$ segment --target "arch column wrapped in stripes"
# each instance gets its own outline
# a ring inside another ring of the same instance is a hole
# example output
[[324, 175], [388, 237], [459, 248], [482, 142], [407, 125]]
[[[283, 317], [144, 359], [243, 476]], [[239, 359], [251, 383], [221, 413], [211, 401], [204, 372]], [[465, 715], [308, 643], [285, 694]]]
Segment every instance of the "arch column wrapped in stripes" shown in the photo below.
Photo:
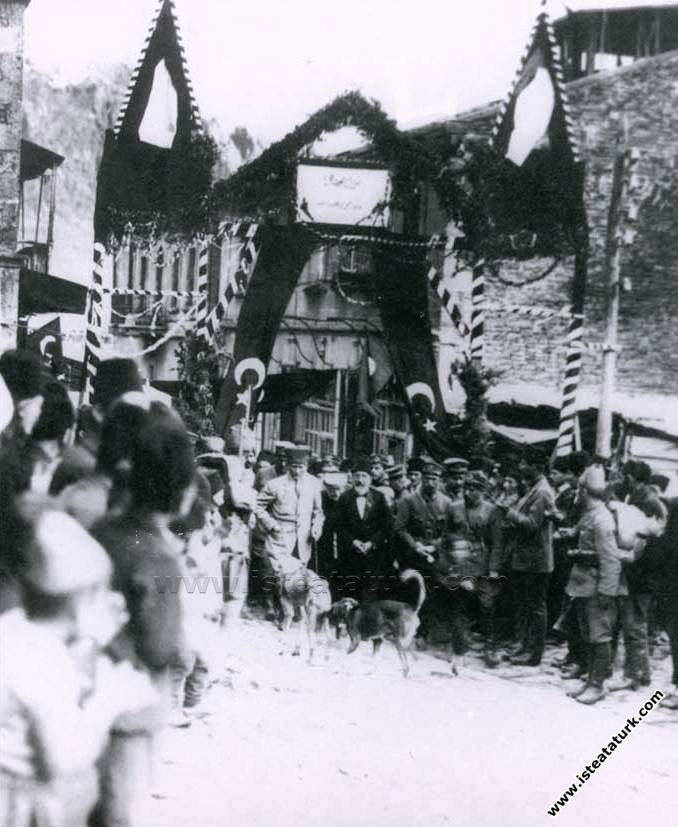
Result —
[[561, 457], [566, 456], [574, 450], [575, 421], [577, 409], [577, 393], [580, 381], [583, 349], [583, 320], [579, 317], [573, 317], [568, 332], [568, 344], [565, 371], [562, 390], [562, 398], [556, 456]]
[[484, 261], [482, 259], [474, 265], [472, 273], [471, 303], [472, 307], [471, 312], [470, 351], [472, 359], [482, 363], [484, 348], [484, 314], [485, 294]]
[[197, 289], [199, 294], [198, 305], [196, 313], [196, 334], [199, 336], [205, 336], [205, 332], [208, 310], [209, 251], [210, 245], [209, 240], [204, 240], [200, 246], [198, 260], [198, 272]]

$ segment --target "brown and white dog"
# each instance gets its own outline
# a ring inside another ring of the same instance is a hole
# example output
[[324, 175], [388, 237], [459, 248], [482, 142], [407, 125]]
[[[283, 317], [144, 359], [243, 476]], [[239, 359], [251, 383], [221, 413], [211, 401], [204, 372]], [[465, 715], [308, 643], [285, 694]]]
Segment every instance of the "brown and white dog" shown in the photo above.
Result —
[[393, 600], [381, 600], [356, 605], [347, 612], [346, 625], [351, 642], [348, 650], [349, 654], [356, 650], [361, 641], [372, 640], [374, 655], [378, 652], [384, 639], [392, 641], [398, 653], [404, 676], [409, 675], [409, 666], [407, 652], [419, 626], [419, 612], [426, 598], [425, 581], [420, 573], [412, 569], [408, 569], [402, 572], [400, 578], [403, 583], [414, 581], [418, 586], [416, 599], [411, 603]]
[[[299, 613], [306, 628], [309, 651], [309, 661], [313, 660], [318, 630], [323, 631], [327, 647], [329, 643], [329, 614], [332, 607], [331, 596], [328, 582], [307, 567], [296, 558], [288, 557], [278, 561], [274, 568], [276, 576], [281, 614], [280, 629], [287, 635], [292, 625], [295, 614]], [[301, 655], [301, 647], [298, 643], [291, 654]]]

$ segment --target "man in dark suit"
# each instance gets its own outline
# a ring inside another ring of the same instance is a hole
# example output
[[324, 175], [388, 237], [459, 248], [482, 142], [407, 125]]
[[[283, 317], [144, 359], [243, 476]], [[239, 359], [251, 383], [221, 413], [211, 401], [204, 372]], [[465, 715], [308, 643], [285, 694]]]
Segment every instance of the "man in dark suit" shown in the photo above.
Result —
[[384, 593], [391, 560], [388, 545], [388, 541], [391, 531], [392, 516], [384, 495], [371, 486], [370, 462], [359, 460], [353, 466], [353, 487], [340, 496], [337, 511], [337, 536], [339, 560], [343, 596], [349, 596], [361, 601], [376, 599]]

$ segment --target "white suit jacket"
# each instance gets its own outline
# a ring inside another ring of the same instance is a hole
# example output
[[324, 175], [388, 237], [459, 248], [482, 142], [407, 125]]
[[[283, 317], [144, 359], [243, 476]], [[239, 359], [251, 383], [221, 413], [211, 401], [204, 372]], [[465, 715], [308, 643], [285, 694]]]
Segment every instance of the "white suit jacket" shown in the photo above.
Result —
[[[299, 559], [306, 564], [310, 558], [312, 549], [311, 541], [319, 539], [324, 521], [321, 498], [321, 482], [306, 472], [296, 484], [288, 473], [269, 481], [258, 495], [254, 513], [267, 532], [266, 543], [266, 552], [273, 557], [291, 554], [297, 545]], [[273, 537], [271, 533], [276, 527], [280, 529], [279, 537]]]

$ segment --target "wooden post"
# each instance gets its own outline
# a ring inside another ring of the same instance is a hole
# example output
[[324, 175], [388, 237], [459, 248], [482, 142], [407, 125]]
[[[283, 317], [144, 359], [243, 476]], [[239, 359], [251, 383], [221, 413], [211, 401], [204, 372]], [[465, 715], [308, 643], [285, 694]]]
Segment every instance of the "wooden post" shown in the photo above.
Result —
[[607, 295], [607, 310], [606, 333], [603, 355], [603, 374], [596, 435], [596, 453], [605, 458], [610, 458], [611, 448], [613, 407], [613, 398], [615, 390], [618, 343], [618, 330], [620, 287], [620, 255], [623, 213], [628, 196], [630, 167], [637, 155], [627, 148], [625, 139], [619, 139], [617, 147], [613, 172], [613, 185], [608, 217], [606, 249]]

